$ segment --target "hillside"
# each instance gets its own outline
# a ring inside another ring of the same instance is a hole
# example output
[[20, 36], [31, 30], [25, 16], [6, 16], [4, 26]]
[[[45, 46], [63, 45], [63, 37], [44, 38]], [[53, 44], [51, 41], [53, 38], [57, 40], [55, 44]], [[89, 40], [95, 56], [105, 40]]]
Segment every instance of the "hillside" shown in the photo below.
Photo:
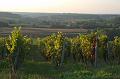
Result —
[[0, 17], [13, 18], [20, 18], [20, 15], [8, 12], [0, 12]]
[[104, 28], [119, 28], [120, 26], [120, 15], [110, 14], [112, 15], [108, 14], [85, 14], [69, 13], [37, 13], [21, 12], [11, 12], [13, 13], [7, 12], [0, 12], [0, 22], [4, 22], [8, 24], [12, 27], [13, 26], [31, 27], [35, 27], [50, 28], [82, 28], [87, 29]]

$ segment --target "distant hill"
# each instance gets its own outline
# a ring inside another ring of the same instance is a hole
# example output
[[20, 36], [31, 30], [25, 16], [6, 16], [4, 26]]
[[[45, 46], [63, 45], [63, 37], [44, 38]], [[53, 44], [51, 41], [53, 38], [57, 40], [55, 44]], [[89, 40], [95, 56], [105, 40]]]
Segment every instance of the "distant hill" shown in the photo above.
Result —
[[13, 22], [13, 23], [20, 19], [21, 17], [21, 15], [8, 12], [0, 12], [0, 21], [3, 22], [8, 23], [9, 24]]
[[0, 22], [0, 27], [9, 27], [8, 23], [2, 22]]
[[25, 17], [30, 17], [34, 18], [46, 16], [59, 15], [58, 13], [38, 13], [26, 12], [15, 12], [13, 13], [21, 15]]
[[120, 27], [120, 15], [116, 14], [86, 14], [70, 13], [40, 13], [24, 12], [0, 12], [0, 22], [3, 22], [9, 24], [11, 26], [16, 26], [31, 27], [35, 27], [52, 28], [91, 28], [89, 29], [94, 28], [107, 28]]
[[21, 15], [8, 12], [0, 12], [0, 17], [9, 18], [20, 18], [21, 16]]
[[14, 13], [17, 14], [27, 17], [38, 18], [42, 18], [40, 17], [44, 18], [48, 18], [49, 20], [49, 18], [56, 19], [62, 19], [60, 18], [65, 19], [107, 19], [120, 16], [120, 15], [116, 14], [85, 14], [71, 13], [37, 13], [23, 12], [18, 12]]

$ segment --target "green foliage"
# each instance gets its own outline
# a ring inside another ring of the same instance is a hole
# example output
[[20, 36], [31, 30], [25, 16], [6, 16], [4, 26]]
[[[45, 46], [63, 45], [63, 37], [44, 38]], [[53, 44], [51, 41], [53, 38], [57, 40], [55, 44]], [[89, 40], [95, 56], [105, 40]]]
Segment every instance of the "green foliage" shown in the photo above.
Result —
[[87, 59], [91, 56], [92, 48], [91, 37], [90, 39], [89, 35], [81, 35], [80, 38], [81, 43], [81, 47], [83, 54], [83, 56], [87, 58]]
[[38, 38], [37, 40], [38, 44], [39, 48], [40, 46], [40, 51], [44, 57], [48, 60], [53, 62], [56, 66], [59, 66], [61, 62], [61, 58], [63, 49], [64, 39], [63, 34], [60, 32], [57, 33], [59, 34], [53, 34], [47, 37], [42, 40]]
[[[108, 37], [107, 35], [102, 32], [104, 31], [97, 30], [96, 32], [92, 32], [89, 34], [83, 34], [76, 37], [70, 38], [68, 38], [64, 37], [62, 33], [53, 34], [44, 38], [38, 38], [37, 41], [39, 43], [37, 43], [39, 50], [43, 57], [44, 57], [48, 60], [54, 62], [54, 64], [59, 65], [60, 65], [61, 59], [63, 57], [64, 61], [68, 61], [65, 59], [70, 59], [71, 61], [71, 56], [73, 60], [78, 62], [81, 61], [85, 63], [87, 62], [91, 62], [93, 64], [95, 61], [95, 51], [96, 43], [98, 48], [97, 54], [98, 54], [97, 58], [98, 60], [107, 62], [109, 55], [113, 56], [111, 55], [113, 55], [118, 58], [118, 56], [120, 56], [117, 52], [119, 52], [119, 46], [118, 42], [114, 42], [119, 40], [120, 39], [113, 40], [113, 46], [110, 47], [110, 49], [109, 49], [109, 45], [112, 45], [110, 44], [108, 45], [109, 42]], [[115, 51], [113, 52], [117, 51], [115, 55], [113, 54], [115, 53], [110, 53], [109, 51]], [[62, 56], [62, 52], [64, 51], [64, 53], [65, 51], [64, 56]], [[64, 47], [65, 44], [65, 49]], [[107, 53], [109, 52], [109, 54]]]
[[120, 37], [116, 36], [113, 41], [113, 53], [114, 57], [116, 60], [116, 62], [117, 60], [120, 65]]
[[4, 46], [4, 40], [1, 36], [0, 38], [0, 55], [2, 55]]
[[12, 67], [13, 66], [16, 68], [21, 65], [21, 64], [24, 60], [25, 57], [28, 53], [30, 49], [30, 46], [29, 48], [31, 41], [31, 39], [27, 37], [22, 35], [20, 29], [22, 28], [18, 27], [20, 28], [15, 27], [11, 34], [6, 40], [6, 47], [8, 51], [7, 52], [7, 57]]
[[[82, 50], [80, 46], [81, 46], [81, 40], [79, 38], [81, 38], [79, 36], [71, 39], [70, 39], [71, 41], [70, 42], [71, 44], [70, 44], [71, 47], [70, 48], [71, 48], [71, 54], [73, 54], [73, 56], [75, 61], [77, 60], [78, 62], [81, 57], [81, 54], [84, 54], [82, 53]], [[78, 60], [77, 59], [78, 59]]]

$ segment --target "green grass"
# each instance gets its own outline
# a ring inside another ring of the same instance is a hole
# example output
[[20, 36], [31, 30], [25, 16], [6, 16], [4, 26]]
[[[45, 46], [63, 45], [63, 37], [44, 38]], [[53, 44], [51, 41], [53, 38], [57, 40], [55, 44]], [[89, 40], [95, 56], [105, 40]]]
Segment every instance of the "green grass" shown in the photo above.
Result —
[[[85, 65], [72, 63], [65, 64], [64, 67], [60, 68], [59, 69], [54, 67], [54, 65], [50, 64], [52, 63], [41, 61], [42, 62], [32, 61], [34, 62], [30, 61], [28, 61], [24, 63], [22, 68], [20, 68], [20, 69], [17, 73], [17, 74], [19, 78], [20, 79], [120, 79], [120, 65], [105, 65], [101, 67], [97, 68], [91, 67], [86, 67]], [[10, 73], [8, 68], [0, 68], [0, 79], [9, 79], [10, 74], [8, 73]]]

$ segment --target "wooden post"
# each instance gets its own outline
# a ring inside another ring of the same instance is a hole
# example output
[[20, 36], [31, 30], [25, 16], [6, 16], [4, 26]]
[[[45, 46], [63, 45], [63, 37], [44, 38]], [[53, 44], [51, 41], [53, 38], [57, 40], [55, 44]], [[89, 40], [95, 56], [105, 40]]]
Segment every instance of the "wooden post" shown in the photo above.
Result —
[[17, 79], [16, 72], [14, 64], [11, 64], [11, 79]]
[[61, 61], [60, 66], [62, 66], [64, 61], [64, 59], [65, 49], [66, 43], [64, 43], [63, 46], [62, 50]]
[[95, 51], [95, 67], [97, 67], [97, 58], [98, 46], [98, 37], [96, 35], [96, 40]]
[[107, 58], [106, 58], [108, 63], [109, 60], [109, 56], [110, 52], [109, 45], [109, 41], [107, 41]]

